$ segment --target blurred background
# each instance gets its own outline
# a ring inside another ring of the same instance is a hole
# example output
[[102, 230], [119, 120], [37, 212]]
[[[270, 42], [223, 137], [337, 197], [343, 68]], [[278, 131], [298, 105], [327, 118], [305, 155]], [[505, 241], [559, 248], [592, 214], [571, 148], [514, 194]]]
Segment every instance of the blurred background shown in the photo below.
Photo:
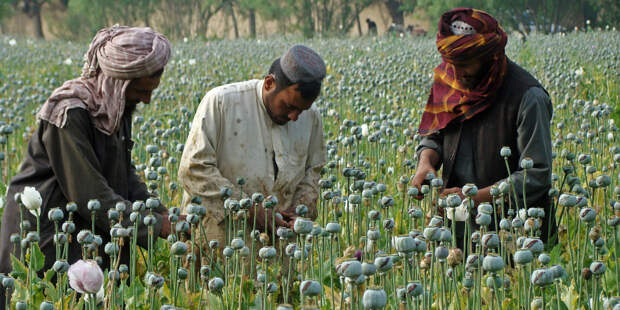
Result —
[[306, 37], [329, 37], [391, 34], [401, 36], [435, 35], [438, 16], [444, 11], [456, 7], [473, 7], [485, 10], [495, 16], [506, 30], [526, 38], [531, 32], [554, 33], [576, 29], [618, 27], [620, 20], [620, 0], [454, 0], [439, 1], [435, 0], [264, 0], [0, 0], [0, 34], [6, 34], [48, 39], [88, 40], [101, 28], [115, 24], [153, 27], [173, 40], [204, 39], [267, 38], [280, 35], [302, 35]]

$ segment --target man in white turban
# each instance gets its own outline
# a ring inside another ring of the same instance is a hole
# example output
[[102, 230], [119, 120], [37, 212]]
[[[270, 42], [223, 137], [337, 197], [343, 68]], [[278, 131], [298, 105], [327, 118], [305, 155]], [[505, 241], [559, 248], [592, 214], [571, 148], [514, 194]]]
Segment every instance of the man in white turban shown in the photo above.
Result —
[[[95, 230], [93, 234], [100, 236], [102, 241], [97, 254], [102, 256], [102, 266], [109, 267], [109, 257], [105, 255], [103, 246], [110, 241], [110, 222], [107, 211], [114, 209], [121, 210], [124, 227], [133, 226], [128, 220], [133, 201], [144, 201], [151, 196], [145, 185], [136, 174], [135, 168], [131, 163], [131, 114], [139, 102], [150, 103], [152, 91], [158, 87], [161, 76], [171, 54], [169, 41], [162, 35], [149, 28], [140, 28], [116, 26], [100, 30], [92, 41], [85, 56], [86, 61], [81, 77], [68, 81], [54, 91], [38, 113], [39, 125], [28, 144], [27, 155], [20, 167], [19, 173], [11, 180], [6, 198], [7, 204], [3, 215], [0, 236], [0, 273], [8, 274], [11, 270], [10, 254], [21, 257], [19, 240], [30, 230], [36, 230], [36, 218], [15, 200], [17, 194], [22, 193], [26, 187], [33, 187], [41, 194], [42, 203], [38, 211], [40, 215], [40, 247], [45, 256], [44, 270], [51, 268], [56, 259], [56, 248], [54, 242], [55, 224], [46, 216], [51, 208], [61, 208], [65, 217], [57, 222], [61, 224], [70, 218], [65, 206], [71, 201], [78, 206], [72, 217], [73, 227], [64, 233], [72, 236], [73, 242], [69, 243], [67, 262], [72, 263], [83, 257], [81, 247], [76, 241], [78, 231], [91, 229], [91, 211], [88, 207], [89, 200], [96, 199], [100, 205], [96, 212]], [[160, 205], [153, 213], [157, 220], [154, 229], [155, 235], [166, 237], [170, 229], [166, 208]], [[146, 247], [148, 229], [140, 227], [138, 231], [138, 243]], [[128, 263], [128, 246], [124, 246], [121, 252], [121, 263]], [[31, 224], [20, 226], [20, 217]], [[0, 307], [4, 306], [5, 295], [0, 297]], [[116, 207], [123, 204], [125, 208]]]

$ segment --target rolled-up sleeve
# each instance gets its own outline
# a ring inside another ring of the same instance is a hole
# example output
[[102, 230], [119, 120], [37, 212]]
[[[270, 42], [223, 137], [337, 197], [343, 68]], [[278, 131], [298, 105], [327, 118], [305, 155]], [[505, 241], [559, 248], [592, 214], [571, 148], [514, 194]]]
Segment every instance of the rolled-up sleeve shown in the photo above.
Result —
[[426, 136], [424, 136], [416, 148], [417, 159], [419, 159], [422, 151], [426, 149], [431, 149], [437, 152], [440, 160], [435, 168], [437, 171], [441, 165], [441, 162], [443, 150], [443, 134], [440, 130], [439, 132]]
[[526, 181], [525, 188], [528, 208], [546, 195], [551, 186], [552, 160], [552, 150], [550, 128], [550, 122], [552, 115], [552, 106], [551, 101], [547, 93], [542, 89], [538, 87], [531, 87], [524, 95], [518, 112], [517, 125], [517, 145], [520, 155], [519, 162], [528, 157], [533, 160], [533, 167], [525, 171], [520, 169], [512, 173], [511, 177], [514, 184], [518, 199], [521, 207], [523, 207], [523, 182], [524, 176], [526, 173]]

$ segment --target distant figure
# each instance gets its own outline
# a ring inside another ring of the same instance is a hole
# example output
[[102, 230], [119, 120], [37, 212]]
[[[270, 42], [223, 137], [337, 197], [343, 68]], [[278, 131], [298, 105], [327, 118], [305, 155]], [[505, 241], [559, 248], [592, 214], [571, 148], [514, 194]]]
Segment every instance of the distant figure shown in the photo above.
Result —
[[405, 31], [405, 28], [401, 25], [392, 23], [388, 29], [387, 32], [388, 34], [392, 34], [403, 35]]
[[412, 36], [424, 36], [426, 35], [426, 31], [415, 27], [419, 25], [410, 25], [412, 24], [408, 25], [406, 29], [408, 34], [409, 33]]
[[376, 23], [369, 18], [366, 19], [366, 20], [368, 27], [368, 34], [371, 35], [377, 35], [377, 27]]

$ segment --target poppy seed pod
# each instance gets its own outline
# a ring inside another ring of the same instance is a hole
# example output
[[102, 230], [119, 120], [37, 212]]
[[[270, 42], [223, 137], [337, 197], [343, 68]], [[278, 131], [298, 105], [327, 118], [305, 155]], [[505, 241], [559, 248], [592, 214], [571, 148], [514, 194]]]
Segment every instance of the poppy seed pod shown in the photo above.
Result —
[[380, 238], [380, 234], [379, 230], [373, 229], [372, 228], [367, 231], [367, 239], [373, 241], [375, 241], [379, 239]]
[[452, 235], [450, 230], [444, 227], [443, 227], [441, 228], [440, 229], [440, 241], [443, 242], [450, 242], [452, 239]]
[[548, 254], [544, 253], [543, 253], [538, 256], [538, 261], [543, 265], [548, 265], [550, 263], [551, 259], [551, 258]]
[[505, 146], [500, 149], [500, 156], [503, 157], [510, 157], [511, 155], [511, 151], [510, 147], [506, 146]]
[[572, 207], [576, 205], [577, 203], [577, 199], [575, 196], [568, 194], [563, 194], [561, 195], [560, 196], [558, 202], [559, 205], [566, 207]]
[[435, 248], [435, 252], [434, 253], [436, 258], [440, 260], [444, 260], [448, 257], [449, 253], [449, 250], [445, 247], [440, 245]]
[[457, 194], [451, 194], [447, 196], [446, 201], [448, 207], [452, 207], [452, 208], [456, 207], [460, 205], [462, 201], [459, 195]]
[[385, 291], [379, 287], [371, 287], [365, 291], [362, 298], [362, 302], [364, 309], [383, 309], [387, 303], [387, 295]]
[[531, 279], [531, 283], [536, 286], [543, 287], [541, 286], [546, 286], [552, 284], [553, 280], [553, 274], [547, 269], [537, 269], [532, 272]]
[[77, 211], [77, 204], [74, 202], [71, 202], [67, 203], [65, 208], [67, 212], [72, 213]]
[[433, 178], [430, 183], [431, 183], [431, 186], [435, 188], [438, 188], [443, 186], [443, 180], [439, 178]]
[[390, 256], [383, 254], [385, 255], [380, 255], [375, 258], [374, 263], [377, 267], [378, 271], [381, 273], [388, 272], [386, 271], [390, 270], [393, 265], [393, 260], [392, 256]]
[[345, 261], [341, 263], [337, 266], [336, 271], [342, 276], [350, 278], [357, 278], [361, 273], [362, 275], [362, 264], [356, 259], [351, 259]]
[[567, 273], [561, 265], [553, 265], [555, 266], [551, 266], [549, 269], [553, 276], [554, 280], [557, 279], [561, 279]]
[[606, 268], [605, 264], [603, 262], [599, 261], [595, 261], [591, 263], [590, 267], [590, 271], [591, 271], [593, 275], [597, 276], [597, 277], [601, 275], [605, 272]]
[[370, 276], [375, 274], [377, 270], [377, 268], [375, 264], [371, 262], [365, 262], [361, 264], [362, 271], [362, 275], [363, 274], [367, 276]]
[[503, 217], [500, 221], [500, 225], [499, 225], [501, 230], [505, 231], [509, 231], [511, 228], [511, 223], [508, 219], [504, 218]]
[[288, 244], [285, 249], [285, 254], [288, 256], [292, 256], [294, 255], [297, 248], [297, 245], [293, 243], [289, 244]]
[[498, 248], [500, 244], [500, 240], [498, 235], [494, 233], [489, 233], [482, 236], [481, 242], [484, 248], [493, 249]]
[[426, 240], [433, 241], [439, 241], [441, 235], [440, 232], [439, 228], [435, 227], [427, 227], [426, 229], [425, 227], [423, 234], [426, 239]]
[[135, 212], [140, 212], [145, 210], [145, 205], [143, 201], [136, 201], [132, 203], [132, 211]]
[[489, 214], [482, 213], [478, 213], [475, 218], [475, 223], [481, 226], [487, 226], [491, 224], [492, 218]]
[[462, 188], [462, 193], [464, 196], [471, 197], [475, 196], [478, 192], [478, 190], [477, 186], [471, 183], [466, 183]]
[[[94, 199], [92, 199], [88, 201], [87, 205], [87, 209], [92, 212], [94, 212], [100, 210], [101, 206], [101, 204], [98, 200]], [[23, 195], [22, 196], [23, 198]]]
[[448, 264], [452, 267], [454, 267], [462, 263], [463, 253], [461, 249], [459, 248], [451, 248], [448, 255], [447, 260]]
[[187, 252], [187, 245], [184, 243], [180, 241], [176, 241], [178, 242], [173, 243], [171, 247], [170, 251], [173, 255], [180, 256], [185, 255]]
[[593, 222], [596, 218], [597, 214], [595, 210], [591, 208], [582, 208], [580, 211], [579, 216], [580, 220], [581, 220], [588, 223]]
[[430, 227], [434, 227], [438, 228], [442, 226], [443, 226], [443, 220], [442, 218], [438, 216], [434, 216], [434, 217], [430, 219], [429, 225]]
[[303, 217], [307, 214], [309, 210], [307, 206], [305, 205], [297, 205], [296, 208], [295, 212], [298, 216]]
[[233, 250], [238, 250], [244, 247], [245, 246], [245, 242], [242, 239], [236, 238], [232, 240], [231, 241], [230, 245]]
[[502, 257], [498, 256], [495, 254], [490, 254], [484, 257], [482, 266], [483, 270], [490, 272], [497, 272], [503, 269], [504, 267], [504, 261]]
[[53, 222], [57, 222], [62, 220], [64, 218], [64, 214], [62, 210], [58, 208], [52, 208], [48, 213], [48, 219]]
[[534, 164], [533, 160], [531, 158], [527, 157], [525, 158], [523, 158], [520, 163], [520, 167], [523, 169], [529, 169], [533, 168]]
[[52, 268], [55, 272], [59, 274], [66, 273], [68, 270], [70, 266], [66, 260], [58, 260], [53, 264]]
[[526, 238], [523, 244], [523, 248], [525, 249], [529, 249], [532, 253], [532, 254], [537, 255], [541, 253], [544, 249], [544, 245], [542, 241], [538, 238]]
[[275, 257], [276, 256], [276, 252], [275, 248], [271, 247], [264, 247], [259, 250], [259, 257], [263, 258], [264, 259], [271, 259]]
[[304, 280], [306, 281], [302, 281], [299, 287], [301, 295], [308, 296], [312, 297], [321, 294], [322, 290], [322, 288], [319, 282], [312, 280]]
[[224, 286], [224, 282], [221, 278], [217, 277], [215, 277], [208, 282], [208, 286], [209, 290], [210, 291], [216, 294], [219, 294]]
[[477, 209], [478, 213], [482, 213], [490, 215], [492, 215], [494, 210], [493, 209], [492, 205], [488, 203], [480, 203]]
[[424, 252], [426, 251], [427, 247], [425, 242], [419, 238], [415, 237], [414, 240], [415, 247], [414, 251], [419, 253]]
[[466, 269], [477, 269], [480, 267], [481, 263], [478, 255], [474, 254], [470, 254], [466, 259]]
[[325, 230], [331, 234], [336, 234], [340, 233], [341, 229], [341, 225], [335, 222], [331, 222], [326, 225]]
[[254, 193], [251, 198], [254, 204], [262, 203], [264, 200], [264, 195], [260, 193]]
[[295, 233], [302, 235], [308, 234], [312, 231], [313, 227], [313, 223], [311, 220], [300, 217], [296, 217], [294, 224], [294, 229]]
[[522, 249], [515, 252], [513, 257], [515, 262], [518, 264], [523, 265], [530, 263], [533, 259], [533, 255], [531, 251], [527, 249]]

